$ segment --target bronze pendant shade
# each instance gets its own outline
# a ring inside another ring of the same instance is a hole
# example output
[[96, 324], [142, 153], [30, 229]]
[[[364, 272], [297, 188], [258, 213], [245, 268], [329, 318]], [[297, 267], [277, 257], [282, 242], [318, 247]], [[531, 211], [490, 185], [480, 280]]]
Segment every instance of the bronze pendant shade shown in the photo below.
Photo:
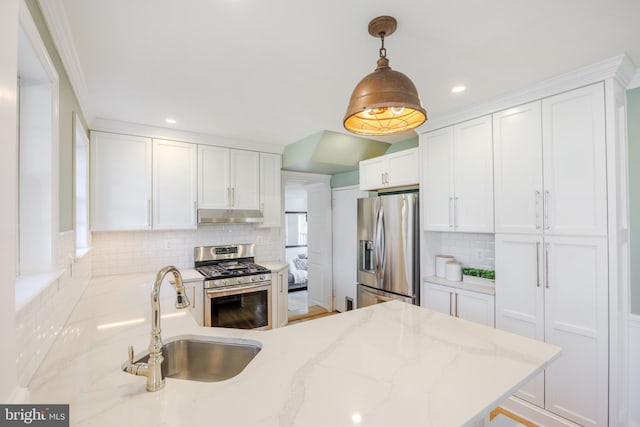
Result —
[[343, 123], [345, 128], [349, 131], [357, 134], [374, 136], [391, 135], [411, 130], [421, 125], [427, 118], [426, 111], [422, 106], [415, 85], [405, 74], [390, 69], [384, 46], [384, 37], [394, 33], [396, 26], [396, 21], [393, 17], [383, 16], [370, 21], [369, 32], [372, 36], [380, 37], [382, 44], [376, 70], [362, 79], [355, 88], [350, 99]]

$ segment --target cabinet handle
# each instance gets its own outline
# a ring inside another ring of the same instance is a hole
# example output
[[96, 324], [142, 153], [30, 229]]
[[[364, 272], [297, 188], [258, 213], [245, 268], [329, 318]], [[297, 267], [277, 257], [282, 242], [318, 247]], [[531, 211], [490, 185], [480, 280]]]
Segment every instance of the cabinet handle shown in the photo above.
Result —
[[457, 215], [458, 209], [458, 197], [454, 197], [453, 200], [453, 227], [456, 228], [458, 227]]
[[449, 197], [449, 213], [448, 217], [449, 227], [452, 228], [453, 226], [452, 216], [453, 206], [453, 197]]
[[549, 244], [545, 242], [545, 286], [548, 290], [550, 288], [549, 277]]
[[198, 222], [198, 214], [197, 201], [194, 201], [194, 212], [195, 224], [199, 223]]
[[385, 183], [388, 184], [389, 184], [389, 176], [388, 172], [386, 173], [385, 174]]
[[544, 203], [544, 228], [548, 230], [550, 227], [549, 214], [550, 192], [547, 190], [545, 190], [544, 195], [544, 200], [543, 205]]
[[539, 259], [540, 243], [536, 241], [536, 287], [540, 287], [540, 266]]
[[454, 293], [450, 292], [450, 316], [453, 316], [453, 294]]
[[230, 207], [232, 206], [231, 195], [231, 188], [229, 187], [227, 187], [227, 203]]
[[231, 188], [232, 202], [232, 206], [236, 207], [235, 206], [235, 188], [233, 187]]
[[283, 293], [283, 275], [281, 274], [278, 275], [279, 281], [280, 293]]
[[192, 293], [191, 306], [194, 311], [196, 308], [196, 294], [195, 285], [192, 289]]
[[152, 209], [151, 200], [148, 200], [148, 226], [151, 227], [152, 225]]
[[459, 294], [455, 293], [455, 317], [459, 317], [458, 314], [458, 295]]
[[381, 173], [381, 184], [382, 184], [386, 183], [384, 181], [384, 173]]
[[541, 194], [540, 191], [535, 190], [535, 227], [537, 230], [540, 229], [540, 223], [539, 206], [540, 198]]

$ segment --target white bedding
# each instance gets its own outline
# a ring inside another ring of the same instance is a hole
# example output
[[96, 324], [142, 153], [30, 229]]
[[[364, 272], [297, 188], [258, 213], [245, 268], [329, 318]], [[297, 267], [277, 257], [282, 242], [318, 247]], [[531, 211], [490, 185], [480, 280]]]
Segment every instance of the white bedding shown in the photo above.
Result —
[[307, 277], [308, 271], [304, 270], [298, 270], [295, 265], [293, 261], [294, 260], [289, 260], [289, 273], [291, 273], [294, 279], [294, 284], [299, 284], [303, 283], [307, 281]]

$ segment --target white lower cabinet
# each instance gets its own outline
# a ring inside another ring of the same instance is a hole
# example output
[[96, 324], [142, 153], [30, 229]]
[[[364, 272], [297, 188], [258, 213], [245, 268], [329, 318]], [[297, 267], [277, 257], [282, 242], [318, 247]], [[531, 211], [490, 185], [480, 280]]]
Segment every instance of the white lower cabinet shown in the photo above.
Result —
[[421, 294], [421, 306], [453, 316], [461, 318], [493, 327], [495, 325], [494, 316], [494, 296], [489, 294], [462, 289], [424, 281], [422, 285]]
[[288, 322], [288, 266], [286, 266], [279, 270], [272, 270], [272, 328], [276, 328], [286, 326]]
[[496, 327], [553, 344], [562, 348], [562, 354], [545, 371], [515, 395], [583, 426], [607, 426], [608, 412], [608, 293], [607, 238], [528, 235], [509, 235], [497, 234], [495, 240], [496, 278]]

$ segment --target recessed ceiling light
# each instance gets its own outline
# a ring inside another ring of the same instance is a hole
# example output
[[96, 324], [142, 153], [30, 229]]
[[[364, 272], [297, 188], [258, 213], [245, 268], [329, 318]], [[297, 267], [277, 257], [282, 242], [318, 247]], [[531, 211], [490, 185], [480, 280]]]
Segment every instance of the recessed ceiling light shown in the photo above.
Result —
[[454, 93], [460, 93], [465, 91], [466, 89], [466, 87], [462, 85], [458, 85], [460, 86], [456, 86], [452, 87], [451, 92]]
[[172, 118], [168, 118], [164, 120], [166, 121], [165, 122], [169, 124], [176, 124], [176, 120]]

